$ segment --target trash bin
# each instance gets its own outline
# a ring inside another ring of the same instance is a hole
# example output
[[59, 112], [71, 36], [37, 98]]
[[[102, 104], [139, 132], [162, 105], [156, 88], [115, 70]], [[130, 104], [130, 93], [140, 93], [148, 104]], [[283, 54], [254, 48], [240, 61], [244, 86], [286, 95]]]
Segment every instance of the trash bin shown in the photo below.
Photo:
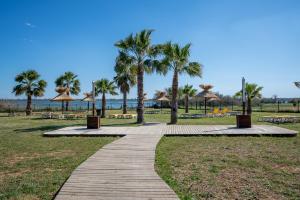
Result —
[[98, 116], [102, 115], [101, 114], [101, 109], [96, 109], [97, 115]]

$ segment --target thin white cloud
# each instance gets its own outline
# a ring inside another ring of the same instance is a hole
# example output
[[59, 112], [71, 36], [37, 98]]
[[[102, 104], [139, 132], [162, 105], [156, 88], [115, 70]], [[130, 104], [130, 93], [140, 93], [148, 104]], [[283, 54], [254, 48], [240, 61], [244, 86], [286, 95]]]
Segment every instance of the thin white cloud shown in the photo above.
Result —
[[34, 41], [32, 39], [24, 38], [23, 40], [26, 42], [32, 43]]
[[33, 28], [37, 27], [33, 24], [29, 22], [25, 22], [25, 26], [32, 28]]

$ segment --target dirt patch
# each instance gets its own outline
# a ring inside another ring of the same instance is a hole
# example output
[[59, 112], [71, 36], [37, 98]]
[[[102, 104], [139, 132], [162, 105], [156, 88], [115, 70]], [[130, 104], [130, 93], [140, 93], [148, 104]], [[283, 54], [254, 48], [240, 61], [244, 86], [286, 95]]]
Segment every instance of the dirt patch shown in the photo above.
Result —
[[3, 161], [6, 165], [11, 166], [16, 165], [16, 164], [26, 160], [32, 160], [37, 158], [48, 157], [56, 157], [60, 158], [72, 155], [76, 155], [74, 154], [76, 153], [70, 150], [66, 150], [62, 151], [58, 151], [43, 153], [37, 153], [27, 154], [29, 153], [23, 154], [16, 154], [12, 156], [9, 157]]

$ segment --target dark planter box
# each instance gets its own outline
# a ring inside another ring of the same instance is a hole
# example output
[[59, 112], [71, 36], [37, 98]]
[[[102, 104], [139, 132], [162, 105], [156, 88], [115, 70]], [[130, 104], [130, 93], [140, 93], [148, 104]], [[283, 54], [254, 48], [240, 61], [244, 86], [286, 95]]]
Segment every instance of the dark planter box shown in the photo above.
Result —
[[236, 118], [237, 128], [251, 128], [251, 115], [237, 115]]
[[99, 129], [100, 127], [100, 117], [98, 116], [87, 116], [87, 128], [90, 129]]

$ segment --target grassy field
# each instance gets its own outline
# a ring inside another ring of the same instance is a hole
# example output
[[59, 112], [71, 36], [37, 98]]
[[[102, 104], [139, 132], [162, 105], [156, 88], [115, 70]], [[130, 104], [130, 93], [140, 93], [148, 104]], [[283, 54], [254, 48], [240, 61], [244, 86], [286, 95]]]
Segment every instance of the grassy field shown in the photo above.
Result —
[[116, 138], [109, 137], [97, 138], [92, 138], [74, 137], [68, 138], [64, 137], [58, 138], [46, 138], [41, 136], [41, 133], [66, 126], [83, 124], [83, 120], [41, 120], [36, 118], [14, 117], [5, 117], [1, 116], [0, 121], [0, 199], [51, 199], [73, 170], [82, 162], [104, 145], [111, 142]]
[[[300, 136], [290, 138], [278, 137], [208, 137], [200, 136], [198, 137], [164, 137], [160, 142], [157, 149], [156, 162], [156, 170], [161, 177], [174, 189], [181, 199], [187, 200], [200, 199], [300, 199]], [[196, 120], [180, 121], [181, 124], [234, 124], [234, 118], [218, 118], [212, 119], [200, 120], [196, 123]], [[300, 131], [300, 123], [296, 124], [287, 124], [279, 126]], [[257, 118], [261, 115], [271, 115], [271, 113], [254, 113], [253, 120], [258, 125]]]
[[[158, 145], [156, 167], [158, 172], [183, 199], [227, 198], [250, 199], [261, 198], [278, 199], [296, 199], [300, 196], [299, 188], [300, 172], [299, 165], [300, 141], [299, 136], [291, 138], [250, 137], [164, 137]], [[44, 120], [37, 117], [6, 117], [3, 113], [0, 117], [0, 199], [51, 199], [73, 170], [82, 162], [104, 145], [118, 138], [108, 137], [87, 138], [81, 137], [71, 137], [47, 138], [40, 135], [44, 132], [67, 126], [85, 125], [85, 120]], [[180, 119], [178, 124], [235, 124], [235, 117], [225, 117], [227, 118], [193, 119]], [[135, 126], [134, 120], [104, 119], [101, 124], [108, 126], [119, 126], [124, 125]], [[158, 114], [154, 115], [145, 115], [146, 121], [151, 122], [169, 122], [169, 114]], [[253, 118], [254, 123], [260, 115], [270, 115], [266, 113], [254, 113]], [[299, 124], [283, 126], [296, 130], [300, 130]]]

